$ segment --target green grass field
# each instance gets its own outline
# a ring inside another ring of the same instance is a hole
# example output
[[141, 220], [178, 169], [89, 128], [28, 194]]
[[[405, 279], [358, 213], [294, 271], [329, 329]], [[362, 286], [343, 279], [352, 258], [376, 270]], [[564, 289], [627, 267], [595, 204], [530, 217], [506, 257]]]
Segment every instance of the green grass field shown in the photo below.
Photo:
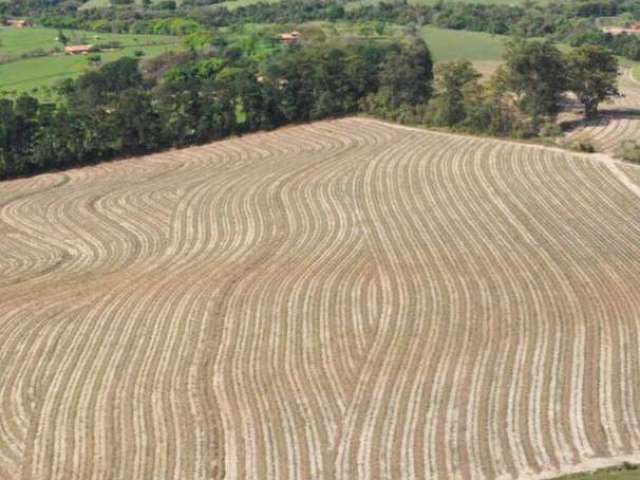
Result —
[[[426, 26], [420, 29], [419, 33], [431, 50], [435, 62], [459, 59], [467, 59], [475, 62], [488, 63], [499, 61], [505, 49], [505, 42], [509, 37], [479, 32], [472, 32], [439, 28]], [[361, 29], [363, 25], [344, 22], [337, 23], [323, 22], [312, 22], [298, 26], [303, 29], [305, 25], [320, 27], [325, 31], [328, 40], [334, 35], [360, 37], [362, 34]], [[382, 37], [371, 36], [366, 38], [397, 38], [406, 34], [403, 27], [396, 25], [387, 25]]]
[[[33, 58], [17, 59], [0, 65], [0, 91], [17, 92], [26, 92], [37, 88], [53, 86], [62, 79], [78, 76], [89, 68], [86, 56], [69, 56], [52, 50], [61, 47], [56, 40], [58, 30], [43, 28], [20, 29], [0, 28], [0, 56], [16, 57], [38, 49], [48, 52], [46, 56]], [[124, 48], [100, 53], [103, 62], [111, 61], [126, 55], [132, 55], [137, 51], [142, 51], [147, 56], [154, 56], [169, 50], [180, 49], [180, 41], [178, 37], [147, 35], [125, 35], [65, 30], [64, 34], [70, 38], [70, 43], [103, 43], [117, 40]]]
[[[55, 29], [38, 27], [25, 29], [19, 29], [8, 27], [0, 27], [0, 54], [17, 55], [38, 49], [49, 50], [61, 45], [56, 41], [59, 32]], [[91, 43], [102, 43], [112, 41], [118, 41], [124, 46], [147, 45], [151, 43], [169, 43], [176, 42], [176, 38], [170, 36], [99, 33], [75, 30], [64, 30], [64, 34], [68, 37], [70, 44]]]
[[456, 59], [468, 59], [472, 61], [491, 61], [498, 60], [501, 56], [504, 50], [504, 43], [507, 37], [493, 35], [485, 33], [443, 29], [432, 27], [422, 27], [420, 31], [422, 37], [426, 42], [431, 50], [435, 61], [451, 60]]

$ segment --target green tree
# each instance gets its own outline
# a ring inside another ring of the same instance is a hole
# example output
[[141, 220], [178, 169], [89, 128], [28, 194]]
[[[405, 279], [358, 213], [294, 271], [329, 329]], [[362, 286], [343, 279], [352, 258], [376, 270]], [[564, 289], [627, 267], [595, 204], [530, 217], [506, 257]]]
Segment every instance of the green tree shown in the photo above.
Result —
[[603, 47], [591, 45], [584, 45], [573, 50], [566, 55], [569, 84], [569, 89], [574, 92], [579, 100], [584, 106], [584, 112], [587, 119], [597, 116], [599, 104], [609, 97], [620, 94], [617, 87], [618, 67], [618, 61], [611, 52]]
[[467, 116], [467, 109], [472, 101], [472, 96], [477, 96], [480, 87], [478, 81], [482, 77], [469, 60], [458, 60], [437, 64], [435, 71], [435, 84], [437, 95], [434, 100], [435, 108], [435, 120], [437, 124], [445, 125], [451, 127], [463, 123]]
[[160, 141], [160, 133], [162, 129], [157, 115], [152, 106], [150, 93], [138, 88], [131, 88], [120, 93], [114, 101], [113, 111], [110, 116], [112, 123], [112, 128], [118, 132], [117, 136], [119, 150], [128, 153], [136, 153], [151, 150], [157, 147]]
[[101, 60], [101, 55], [97, 53], [91, 53], [86, 57], [88, 62], [90, 66], [94, 67], [100, 64]]
[[66, 47], [68, 44], [70, 40], [64, 33], [61, 29], [58, 31], [57, 41], [63, 45], [63, 47]]
[[402, 106], [414, 106], [426, 102], [430, 97], [432, 89], [433, 71], [433, 63], [430, 51], [422, 39], [417, 39], [410, 44], [402, 47], [399, 52], [395, 51], [390, 53], [382, 66], [379, 76], [380, 88], [380, 93], [389, 107], [394, 110]]
[[567, 80], [566, 69], [563, 56], [556, 46], [550, 41], [529, 41], [522, 39], [514, 39], [508, 43], [503, 58], [505, 62], [506, 83], [509, 89], [517, 95], [517, 104], [520, 109], [532, 117], [534, 124], [538, 122], [542, 116], [554, 116], [560, 111], [562, 96], [567, 86]]

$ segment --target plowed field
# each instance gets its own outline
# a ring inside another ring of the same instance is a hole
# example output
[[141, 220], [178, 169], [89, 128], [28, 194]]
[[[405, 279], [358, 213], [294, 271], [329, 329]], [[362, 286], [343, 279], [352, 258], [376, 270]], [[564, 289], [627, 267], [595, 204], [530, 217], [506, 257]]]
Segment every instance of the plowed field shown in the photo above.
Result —
[[0, 183], [0, 480], [357, 479], [456, 479], [537, 478], [615, 457], [640, 455], [640, 207], [639, 168], [526, 145], [413, 130], [364, 119], [344, 119], [288, 128], [177, 151]]

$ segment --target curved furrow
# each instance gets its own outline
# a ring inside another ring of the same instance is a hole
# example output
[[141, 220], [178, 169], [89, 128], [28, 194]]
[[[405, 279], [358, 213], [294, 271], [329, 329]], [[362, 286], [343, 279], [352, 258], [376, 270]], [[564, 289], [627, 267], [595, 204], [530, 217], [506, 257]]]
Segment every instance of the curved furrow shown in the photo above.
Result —
[[[569, 196], [576, 198], [577, 192], [567, 192], [567, 195], [559, 195], [560, 198], [566, 198]], [[548, 181], [541, 181], [540, 188], [542, 189], [547, 188]], [[568, 245], [565, 247], [561, 247], [563, 251], [569, 252], [573, 250]], [[558, 178], [558, 172], [554, 169], [555, 174], [554, 178]], [[556, 238], [562, 238], [562, 235], [556, 235], [555, 239]], [[588, 304], [588, 302], [581, 301], [582, 304]], [[555, 206], [554, 209], [557, 210], [559, 206]], [[574, 179], [571, 184], [576, 183]], [[597, 222], [598, 220], [594, 218], [594, 222]], [[567, 268], [565, 266], [565, 272], [567, 272]], [[546, 196], [545, 196], [545, 198], [551, 198]], [[552, 165], [549, 162], [548, 165]], [[544, 176], [540, 178], [545, 178]], [[581, 189], [577, 191], [582, 191]], [[612, 310], [615, 311], [615, 308]], [[553, 190], [556, 191], [558, 190]]]
[[[4, 237], [0, 288], [0, 477], [53, 479], [204, 478], [386, 478], [481, 479], [547, 476], [593, 460], [640, 454], [640, 351], [639, 347], [640, 205], [633, 184], [640, 182], [638, 167], [526, 145], [416, 130], [360, 117], [291, 127], [148, 156], [0, 183], [0, 234]], [[592, 129], [602, 145], [635, 132], [632, 119], [611, 115], [616, 120]], [[610, 109], [635, 109], [637, 86], [621, 80], [625, 93]]]
[[632, 77], [631, 70], [627, 69], [619, 81], [619, 89], [622, 95], [613, 99], [601, 106], [602, 115], [600, 120], [596, 123], [577, 128], [568, 134], [569, 138], [590, 138], [598, 151], [613, 153], [623, 140], [630, 140], [637, 139], [640, 135], [640, 85]]
[[[314, 173], [325, 163], [324, 169], [335, 173], [336, 166], [330, 162], [325, 160], [320, 164], [314, 163], [310, 165], [304, 165], [298, 170], [281, 181], [274, 184], [275, 189], [271, 194], [271, 196], [277, 195], [274, 199], [275, 204], [284, 212], [285, 216], [282, 221], [287, 223], [295, 234], [292, 233], [285, 236], [284, 240], [291, 243], [285, 243], [278, 250], [284, 253], [274, 253], [274, 257], [277, 261], [276, 264], [268, 266], [270, 270], [277, 270], [279, 264], [286, 266], [293, 264], [297, 264], [305, 259], [295, 259], [291, 260], [286, 257], [279, 259], [286, 253], [290, 252], [289, 254], [295, 253], [296, 249], [309, 243], [308, 238], [309, 234], [313, 234], [312, 239], [318, 235], [322, 230], [317, 227], [313, 228], [313, 224], [306, 221], [299, 225], [300, 221], [308, 218], [307, 215], [299, 214], [286, 221], [288, 213], [283, 205], [285, 205], [285, 199], [281, 198], [279, 191], [284, 189], [289, 183], [298, 184], [297, 177], [303, 178], [308, 175], [307, 171]], [[288, 305], [287, 297], [296, 298], [302, 296], [302, 294], [296, 294], [297, 288], [293, 286], [277, 287], [277, 283], [270, 282], [268, 286], [273, 287], [274, 291], [273, 296], [266, 298], [260, 284], [257, 285], [259, 289], [252, 293], [244, 293], [243, 297], [247, 299], [256, 298], [256, 306], [248, 305], [246, 310], [252, 319], [254, 314], [261, 318], [261, 314], [252, 312], [259, 312], [263, 303], [267, 305], [269, 309], [273, 309], [285, 312], [295, 310], [289, 303]], [[269, 346], [270, 351], [277, 352], [282, 350], [271, 346], [278, 343], [279, 339], [278, 333], [273, 334], [269, 334], [270, 331], [279, 332], [275, 327], [280, 323], [274, 318], [273, 322], [267, 323], [263, 328], [263, 334], [264, 344]], [[305, 183], [303, 183], [305, 196], [304, 194], [300, 200], [287, 202], [293, 205], [302, 205], [309, 202], [307, 190], [314, 190]], [[251, 359], [264, 348], [258, 343], [254, 343], [252, 347], [243, 350], [253, 353], [248, 359], [250, 366], [255, 360]], [[298, 455], [295, 451], [290, 450], [287, 437], [278, 442], [284, 445], [280, 448], [286, 451], [291, 455]], [[287, 382], [283, 383], [283, 389], [287, 390], [291, 388], [297, 388], [290, 386], [296, 384], [297, 380], [295, 376], [290, 376]], [[285, 370], [293, 368], [297, 368], [293, 360], [287, 361], [286, 358], [284, 360], [276, 359], [272, 362], [281, 363], [291, 363], [292, 365], [283, 369]], [[266, 373], [276, 382], [280, 382], [277, 373], [278, 369], [275, 369], [272, 373], [270, 368]], [[290, 409], [281, 399], [276, 397], [272, 401], [281, 408]], [[265, 466], [259, 466], [248, 465], [247, 468], [253, 469], [248, 472], [264, 471]], [[255, 448], [266, 448], [259, 439], [255, 439]], [[293, 332], [291, 336], [295, 333], [296, 324], [289, 324], [289, 329]], [[294, 426], [290, 423], [288, 435], [293, 436]], [[331, 247], [325, 248], [321, 245], [318, 250], [331, 252]], [[257, 397], [263, 396], [267, 393], [263, 390], [255, 393]], [[306, 378], [312, 378], [318, 375], [312, 371]], [[269, 434], [265, 431], [262, 438], [268, 438], [274, 434]], [[245, 370], [254, 371], [257, 367], [248, 366]], [[269, 415], [276, 415], [277, 411], [272, 408]], [[335, 227], [338, 232], [342, 232], [345, 229]], [[296, 278], [295, 274], [291, 274], [293, 282]], [[305, 273], [310, 268], [313, 270], [313, 267], [304, 268]], [[302, 363], [306, 364], [314, 362], [310, 360]], [[274, 325], [272, 330], [266, 325]], [[334, 157], [329, 154], [328, 158], [329, 160]], [[258, 432], [250, 434], [254, 436], [258, 435]], [[313, 213], [311, 206], [307, 209]], [[318, 393], [322, 394], [322, 390], [319, 388]], [[321, 221], [316, 219], [315, 224]], [[284, 337], [289, 338], [289, 335], [283, 335]], [[318, 264], [318, 259], [313, 261]], [[253, 473], [247, 473], [250, 477]], [[233, 349], [239, 351], [244, 349]], [[268, 457], [271, 454], [265, 453]], [[241, 334], [236, 337], [241, 338]], [[280, 422], [285, 421], [282, 418]], [[309, 278], [308, 274], [305, 278]], [[264, 369], [264, 365], [260, 368]]]

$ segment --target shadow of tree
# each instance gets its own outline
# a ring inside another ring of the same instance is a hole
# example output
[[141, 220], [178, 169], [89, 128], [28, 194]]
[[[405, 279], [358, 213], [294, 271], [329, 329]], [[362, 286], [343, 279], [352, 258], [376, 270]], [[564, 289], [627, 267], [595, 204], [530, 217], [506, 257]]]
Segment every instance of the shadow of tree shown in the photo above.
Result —
[[568, 120], [560, 122], [561, 129], [565, 132], [569, 132], [580, 128], [598, 126], [602, 127], [609, 125], [612, 121], [629, 120], [636, 120], [640, 121], [640, 109], [621, 109], [609, 109], [601, 111], [597, 117], [592, 119], [583, 118]]

